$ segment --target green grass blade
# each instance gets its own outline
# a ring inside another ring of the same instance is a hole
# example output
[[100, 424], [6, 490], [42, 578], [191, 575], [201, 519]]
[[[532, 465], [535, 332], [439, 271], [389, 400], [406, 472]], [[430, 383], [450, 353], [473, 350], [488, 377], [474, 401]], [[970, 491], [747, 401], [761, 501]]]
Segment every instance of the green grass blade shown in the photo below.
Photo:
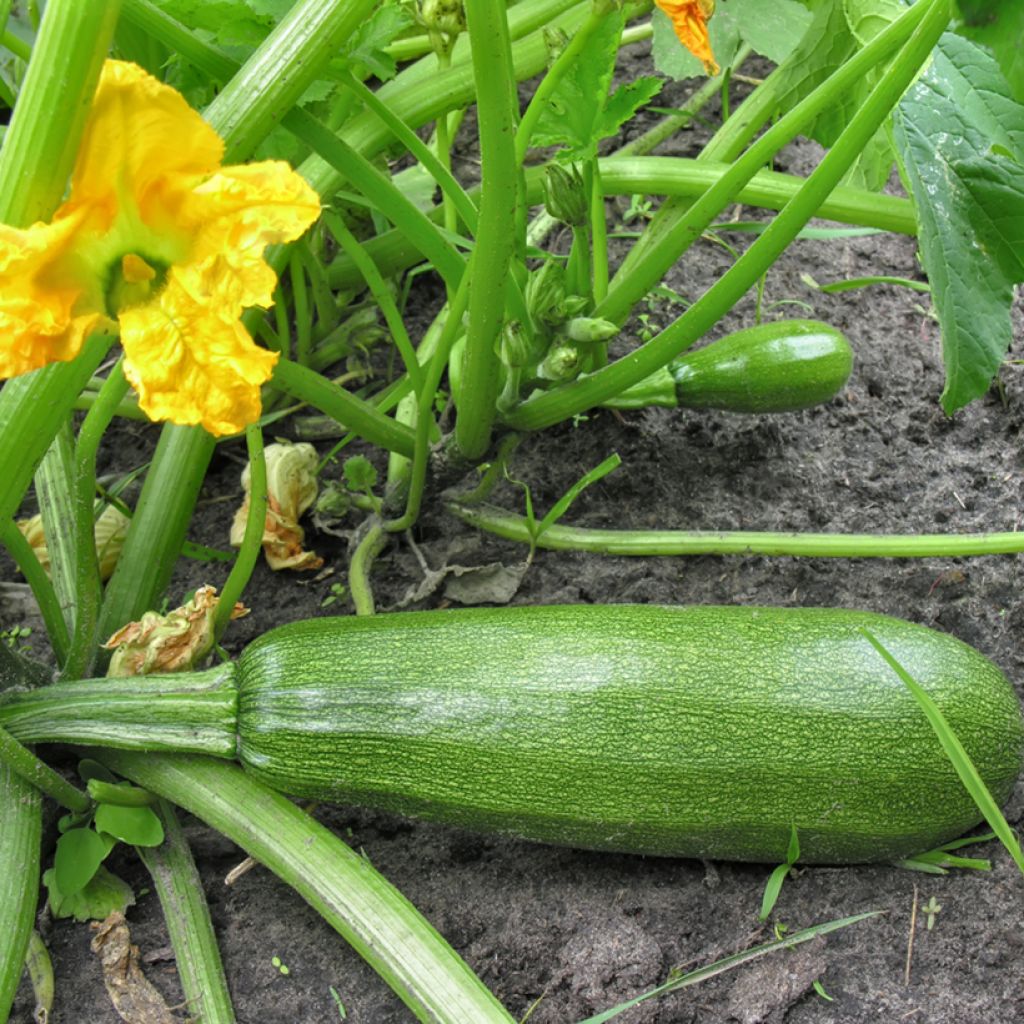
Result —
[[1020, 870], [1024, 875], [1024, 857], [1017, 839], [960, 741], [932, 699], [907, 671], [868, 630], [862, 628], [861, 632], [907, 687], [916, 699], [965, 787], [992, 830], [1009, 852]]
[[621, 459], [618, 453], [614, 453], [578, 480], [552, 507], [536, 527], [533, 536], [534, 543], [555, 523], [562, 517], [579, 494], [590, 485], [598, 481], [615, 469], [621, 464]]
[[770, 941], [729, 956], [669, 981], [641, 995], [579, 1022], [577, 1024], [604, 1024], [624, 1012], [649, 999], [666, 994], [708, 979], [778, 950], [786, 949], [883, 913], [883, 911], [870, 911], [812, 926], [779, 940]]

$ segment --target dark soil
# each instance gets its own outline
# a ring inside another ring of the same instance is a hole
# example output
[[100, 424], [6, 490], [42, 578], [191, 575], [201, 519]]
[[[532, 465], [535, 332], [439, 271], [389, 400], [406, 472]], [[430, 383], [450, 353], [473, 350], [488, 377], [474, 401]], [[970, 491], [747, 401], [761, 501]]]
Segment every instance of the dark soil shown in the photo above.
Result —
[[[537, 508], [547, 509], [579, 476], [616, 450], [623, 466], [577, 500], [566, 520], [581, 526], [905, 533], [1011, 531], [1021, 522], [1024, 379], [1018, 366], [1005, 367], [1003, 386], [950, 419], [938, 407], [943, 378], [938, 327], [923, 309], [928, 297], [888, 285], [829, 297], [807, 289], [799, 275], [808, 271], [822, 281], [878, 273], [920, 278], [913, 239], [878, 236], [841, 241], [798, 241], [767, 278], [767, 317], [805, 315], [801, 307], [770, 305], [797, 300], [848, 333], [858, 361], [843, 395], [821, 409], [766, 418], [654, 410], [617, 417], [604, 411], [529, 439], [514, 456], [513, 476], [529, 483]], [[352, 808], [319, 808], [315, 814], [364, 854], [434, 923], [518, 1019], [531, 1012], [531, 1024], [568, 1024], [655, 986], [675, 968], [694, 968], [772, 936], [757, 919], [768, 867], [591, 853], [492, 839]], [[1020, 926], [1021, 877], [998, 843], [975, 848], [993, 870], [935, 877], [888, 866], [806, 869], [785, 884], [772, 920], [792, 930], [867, 910], [884, 910], [882, 916], [635, 1009], [619, 1018], [626, 1024], [705, 1022], [979, 1024], [1024, 1020], [1024, 934]], [[718, 557], [633, 559], [539, 551], [513, 603], [638, 602], [841, 606], [894, 614], [956, 635], [993, 658], [1016, 683], [1024, 683], [1020, 560], [1013, 556], [968, 559], [872, 560]], [[332, 986], [355, 1023], [388, 1024], [411, 1015], [352, 951], [284, 885], [258, 867], [227, 888], [223, 877], [243, 856], [232, 845], [193, 821], [191, 829], [240, 1022], [278, 1024], [338, 1021]], [[231, 627], [232, 650], [276, 623], [350, 609], [322, 605], [347, 565], [344, 540], [310, 531], [309, 541], [338, 576], [274, 575], [260, 566], [245, 597], [254, 614]], [[85, 924], [44, 922], [58, 980], [53, 1024], [115, 1023]], [[475, 534], [431, 505], [415, 533], [429, 566], [520, 561], [525, 552], [513, 544]], [[223, 548], [239, 488], [240, 448], [218, 451], [191, 539]], [[127, 918], [144, 957], [167, 946], [158, 905], [139, 864], [123, 855], [112, 866], [135, 884], [139, 897]], [[380, 607], [394, 605], [422, 573], [410, 545], [402, 540], [381, 557], [372, 578]], [[724, 248], [702, 241], [669, 277], [668, 285], [692, 299], [730, 263]], [[187, 562], [173, 583], [172, 603], [198, 582], [222, 583], [222, 565]], [[167, 953], [146, 969], [172, 1005], [182, 1000], [172, 960]], [[909, 974], [907, 952], [914, 899], [942, 904], [930, 930], [919, 913]], [[156, 430], [130, 424], [119, 452], [149, 450]], [[815, 148], [802, 144], [784, 154], [779, 167], [807, 173]], [[753, 321], [752, 295], [722, 330]], [[1021, 824], [1024, 792], [1020, 786], [1007, 811], [1011, 825]], [[518, 512], [522, 492], [506, 486], [495, 499]], [[31, 1021], [25, 989], [11, 1021]], [[667, 324], [673, 312], [660, 304], [651, 313], [652, 324]], [[1015, 310], [1019, 357], [1024, 308]], [[285, 976], [270, 961], [276, 955], [290, 970]], [[25, 615], [7, 611], [5, 627]]]

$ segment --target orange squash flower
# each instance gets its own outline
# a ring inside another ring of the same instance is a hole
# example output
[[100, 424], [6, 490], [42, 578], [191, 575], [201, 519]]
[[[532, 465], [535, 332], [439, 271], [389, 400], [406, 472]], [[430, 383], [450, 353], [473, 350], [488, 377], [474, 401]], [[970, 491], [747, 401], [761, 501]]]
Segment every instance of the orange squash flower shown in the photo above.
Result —
[[714, 11], [714, 0], [656, 0], [656, 4], [670, 19], [676, 34], [683, 45], [695, 56], [703, 62], [706, 72], [710, 77], [719, 73], [719, 67], [712, 53], [707, 23]]
[[107, 61], [102, 72], [71, 179], [69, 196], [48, 224], [38, 223], [24, 230], [0, 225], [0, 378], [23, 374], [51, 362], [74, 359], [90, 332], [119, 326], [126, 377], [138, 393], [140, 405], [152, 419], [202, 426], [215, 435], [233, 434], [260, 416], [260, 385], [269, 379], [278, 356], [256, 345], [239, 320], [246, 306], [270, 307], [277, 277], [262, 257], [266, 245], [297, 239], [319, 216], [321, 202], [312, 188], [283, 161], [222, 167], [223, 142], [181, 95], [129, 62]]

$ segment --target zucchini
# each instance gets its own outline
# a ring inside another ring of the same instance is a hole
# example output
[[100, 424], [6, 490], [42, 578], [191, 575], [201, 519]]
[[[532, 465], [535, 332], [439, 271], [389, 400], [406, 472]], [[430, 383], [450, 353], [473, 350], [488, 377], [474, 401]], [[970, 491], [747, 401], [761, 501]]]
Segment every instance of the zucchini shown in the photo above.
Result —
[[[792, 827], [796, 827], [804, 863], [843, 863], [907, 857], [957, 837], [981, 819], [913, 697], [859, 631], [869, 628], [929, 693], [961, 740], [997, 802], [1009, 798], [1021, 766], [1024, 732], [1016, 695], [999, 669], [972, 648], [944, 634], [884, 616], [846, 610], [635, 606], [526, 607], [402, 613], [308, 620], [276, 628], [249, 646], [235, 664], [182, 678], [118, 680], [67, 686], [48, 714], [39, 689], [0, 705], [0, 724], [25, 741], [55, 739], [168, 749], [199, 749], [237, 756], [248, 772], [291, 795], [372, 806], [458, 826], [557, 844], [649, 854], [774, 862], [784, 861]], [[196, 716], [201, 684], [219, 692], [220, 749], [195, 724], [192, 736], [146, 734], [147, 721], [173, 720], [176, 700]], [[95, 720], [105, 705], [111, 709], [105, 730]], [[75, 688], [83, 704], [68, 704]]]
[[663, 369], [605, 404], [611, 408], [632, 409], [653, 405], [699, 409], [715, 409], [740, 413], [776, 413], [797, 411], [819, 405], [835, 397], [848, 380], [852, 367], [852, 352], [844, 334], [826, 323], [809, 320], [787, 320], [758, 325], [726, 336], [699, 349], [689, 351]]

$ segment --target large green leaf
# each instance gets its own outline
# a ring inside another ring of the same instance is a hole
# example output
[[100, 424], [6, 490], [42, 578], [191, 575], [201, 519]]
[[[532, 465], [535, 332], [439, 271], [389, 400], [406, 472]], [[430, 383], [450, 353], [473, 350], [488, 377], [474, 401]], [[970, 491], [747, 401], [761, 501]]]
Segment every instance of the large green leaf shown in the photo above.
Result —
[[959, 29], [962, 34], [989, 47], [993, 52], [1014, 97], [1024, 104], [1024, 4], [1019, 0], [957, 0], [963, 22]]
[[[941, 327], [947, 382], [940, 401], [949, 414], [985, 392], [1001, 363], [1011, 341], [1010, 307], [1014, 281], [1019, 279], [999, 240], [1011, 246], [1020, 235], [1020, 163], [1024, 163], [1024, 109], [1008, 95], [1008, 87], [995, 60], [979, 46], [951, 33], [943, 37], [930, 66], [902, 100], [895, 115], [894, 136], [908, 185], [918, 206], [920, 254], [932, 288], [933, 300]], [[1001, 207], [1009, 199], [1009, 210]]]

